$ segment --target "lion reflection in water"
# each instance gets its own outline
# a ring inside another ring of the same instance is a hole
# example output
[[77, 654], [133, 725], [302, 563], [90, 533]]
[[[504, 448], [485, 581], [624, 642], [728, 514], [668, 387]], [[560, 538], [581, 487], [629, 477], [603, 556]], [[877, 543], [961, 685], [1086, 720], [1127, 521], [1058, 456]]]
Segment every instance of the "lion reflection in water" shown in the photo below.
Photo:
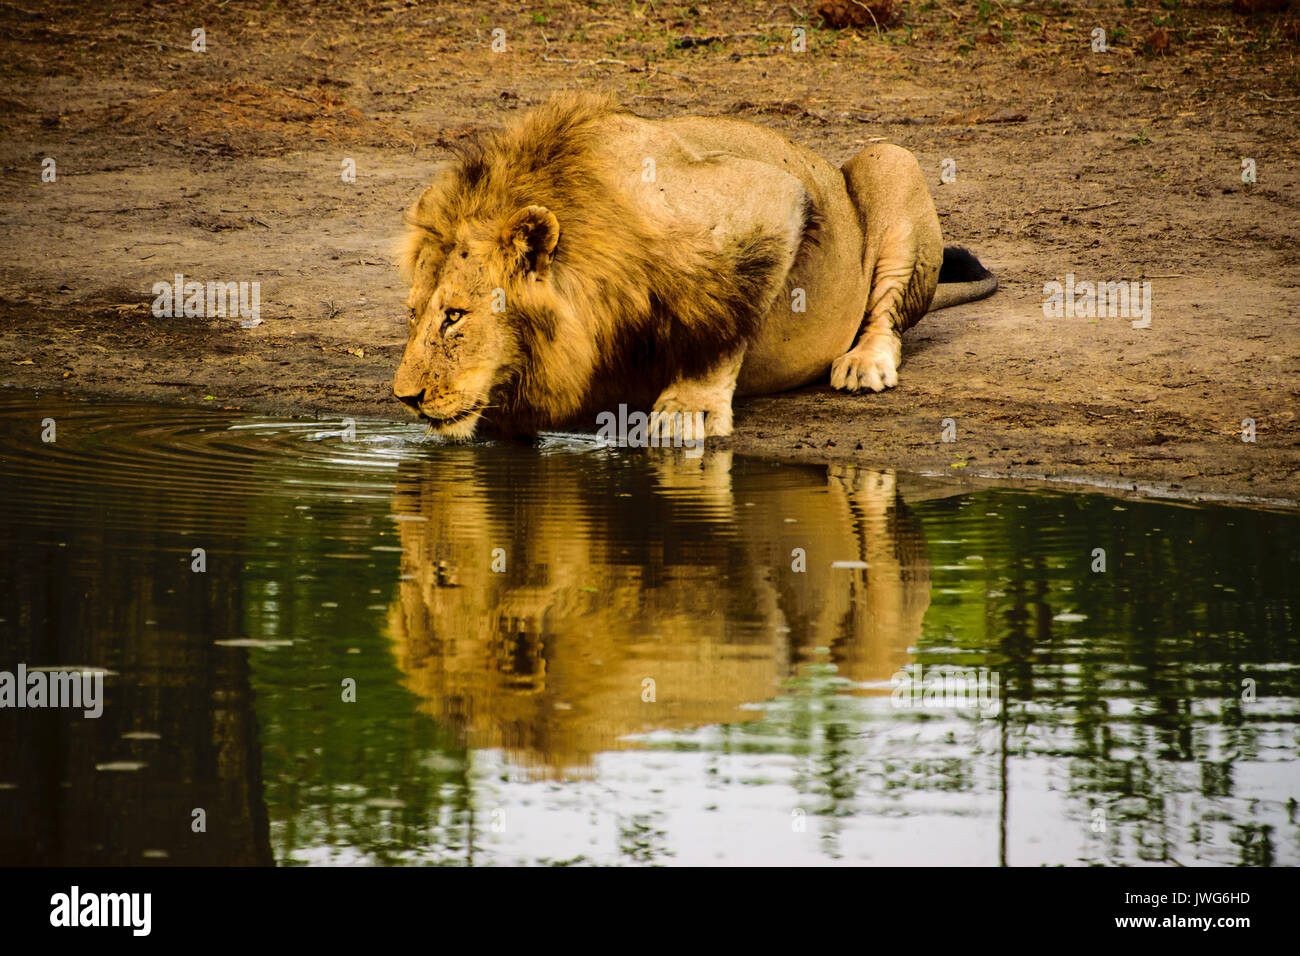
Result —
[[[393, 505], [402, 547], [402, 577], [389, 613], [390, 639], [405, 685], [425, 701], [421, 709], [458, 732], [469, 747], [504, 749], [513, 762], [544, 778], [583, 775], [598, 752], [633, 746], [627, 735], [756, 719], [761, 712], [740, 706], [768, 701], [807, 664], [827, 662], [852, 683], [885, 682], [910, 659], [929, 600], [929, 567], [922, 530], [899, 496], [892, 473], [835, 467], [780, 466], [742, 461], [734, 469], [727, 451], [691, 460], [665, 453], [645, 468], [636, 462], [594, 462], [589, 455], [502, 449], [496, 459], [478, 450], [447, 447], [436, 458], [403, 467]], [[888, 685], [855, 689], [857, 693], [888, 694]]]

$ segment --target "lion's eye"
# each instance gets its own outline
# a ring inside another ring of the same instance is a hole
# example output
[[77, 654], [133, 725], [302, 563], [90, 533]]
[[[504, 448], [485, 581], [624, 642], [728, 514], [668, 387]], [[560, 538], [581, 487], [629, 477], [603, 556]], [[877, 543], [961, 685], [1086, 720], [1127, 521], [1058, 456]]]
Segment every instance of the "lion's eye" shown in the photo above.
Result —
[[408, 307], [408, 324], [414, 325], [416, 321], [416, 309], [413, 307]]
[[466, 314], [466, 310], [460, 309], [445, 309], [445, 317], [440, 328], [440, 334], [445, 335], [449, 329], [461, 320]]

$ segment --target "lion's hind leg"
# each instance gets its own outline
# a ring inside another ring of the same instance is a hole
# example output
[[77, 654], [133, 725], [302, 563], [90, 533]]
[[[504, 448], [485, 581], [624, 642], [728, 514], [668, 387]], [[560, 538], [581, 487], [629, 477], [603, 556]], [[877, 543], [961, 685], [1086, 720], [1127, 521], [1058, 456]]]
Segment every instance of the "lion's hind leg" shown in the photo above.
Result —
[[879, 391], [896, 385], [902, 352], [901, 334], [925, 314], [936, 287], [943, 251], [937, 214], [914, 156], [899, 147], [882, 145], [866, 148], [843, 167], [848, 192], [857, 209], [866, 240], [863, 268], [871, 271], [871, 289], [859, 335], [852, 349], [831, 363], [831, 385], [837, 389]]

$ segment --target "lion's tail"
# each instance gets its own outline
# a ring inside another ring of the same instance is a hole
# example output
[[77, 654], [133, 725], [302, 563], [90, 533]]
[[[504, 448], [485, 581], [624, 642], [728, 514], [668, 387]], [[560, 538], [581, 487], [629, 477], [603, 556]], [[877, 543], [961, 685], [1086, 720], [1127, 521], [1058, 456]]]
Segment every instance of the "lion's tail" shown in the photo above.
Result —
[[993, 294], [998, 289], [998, 280], [969, 250], [956, 246], [945, 247], [936, 291], [928, 310], [936, 310], [984, 298]]

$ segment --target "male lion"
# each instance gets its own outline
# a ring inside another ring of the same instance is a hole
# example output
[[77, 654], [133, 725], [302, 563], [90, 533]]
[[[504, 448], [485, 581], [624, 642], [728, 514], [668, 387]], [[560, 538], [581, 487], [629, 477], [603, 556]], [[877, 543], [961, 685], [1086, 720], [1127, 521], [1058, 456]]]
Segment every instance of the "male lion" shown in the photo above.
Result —
[[563, 427], [592, 427], [596, 413], [619, 406], [654, 410], [652, 433], [672, 435], [684, 415], [704, 414], [705, 435], [731, 434], [733, 394], [770, 394], [826, 379], [837, 389], [878, 391], [896, 385], [902, 334], [927, 311], [992, 294], [997, 280], [963, 249], [943, 248], [938, 217], [913, 155], [896, 146], [871, 145], [838, 169], [775, 131], [730, 118], [642, 119], [597, 96], [561, 93], [500, 130], [471, 139], [437, 174], [411, 210], [400, 266], [409, 285], [409, 340], [394, 382], [394, 394], [446, 437], [469, 440], [482, 424], [497, 433], [519, 435]]

